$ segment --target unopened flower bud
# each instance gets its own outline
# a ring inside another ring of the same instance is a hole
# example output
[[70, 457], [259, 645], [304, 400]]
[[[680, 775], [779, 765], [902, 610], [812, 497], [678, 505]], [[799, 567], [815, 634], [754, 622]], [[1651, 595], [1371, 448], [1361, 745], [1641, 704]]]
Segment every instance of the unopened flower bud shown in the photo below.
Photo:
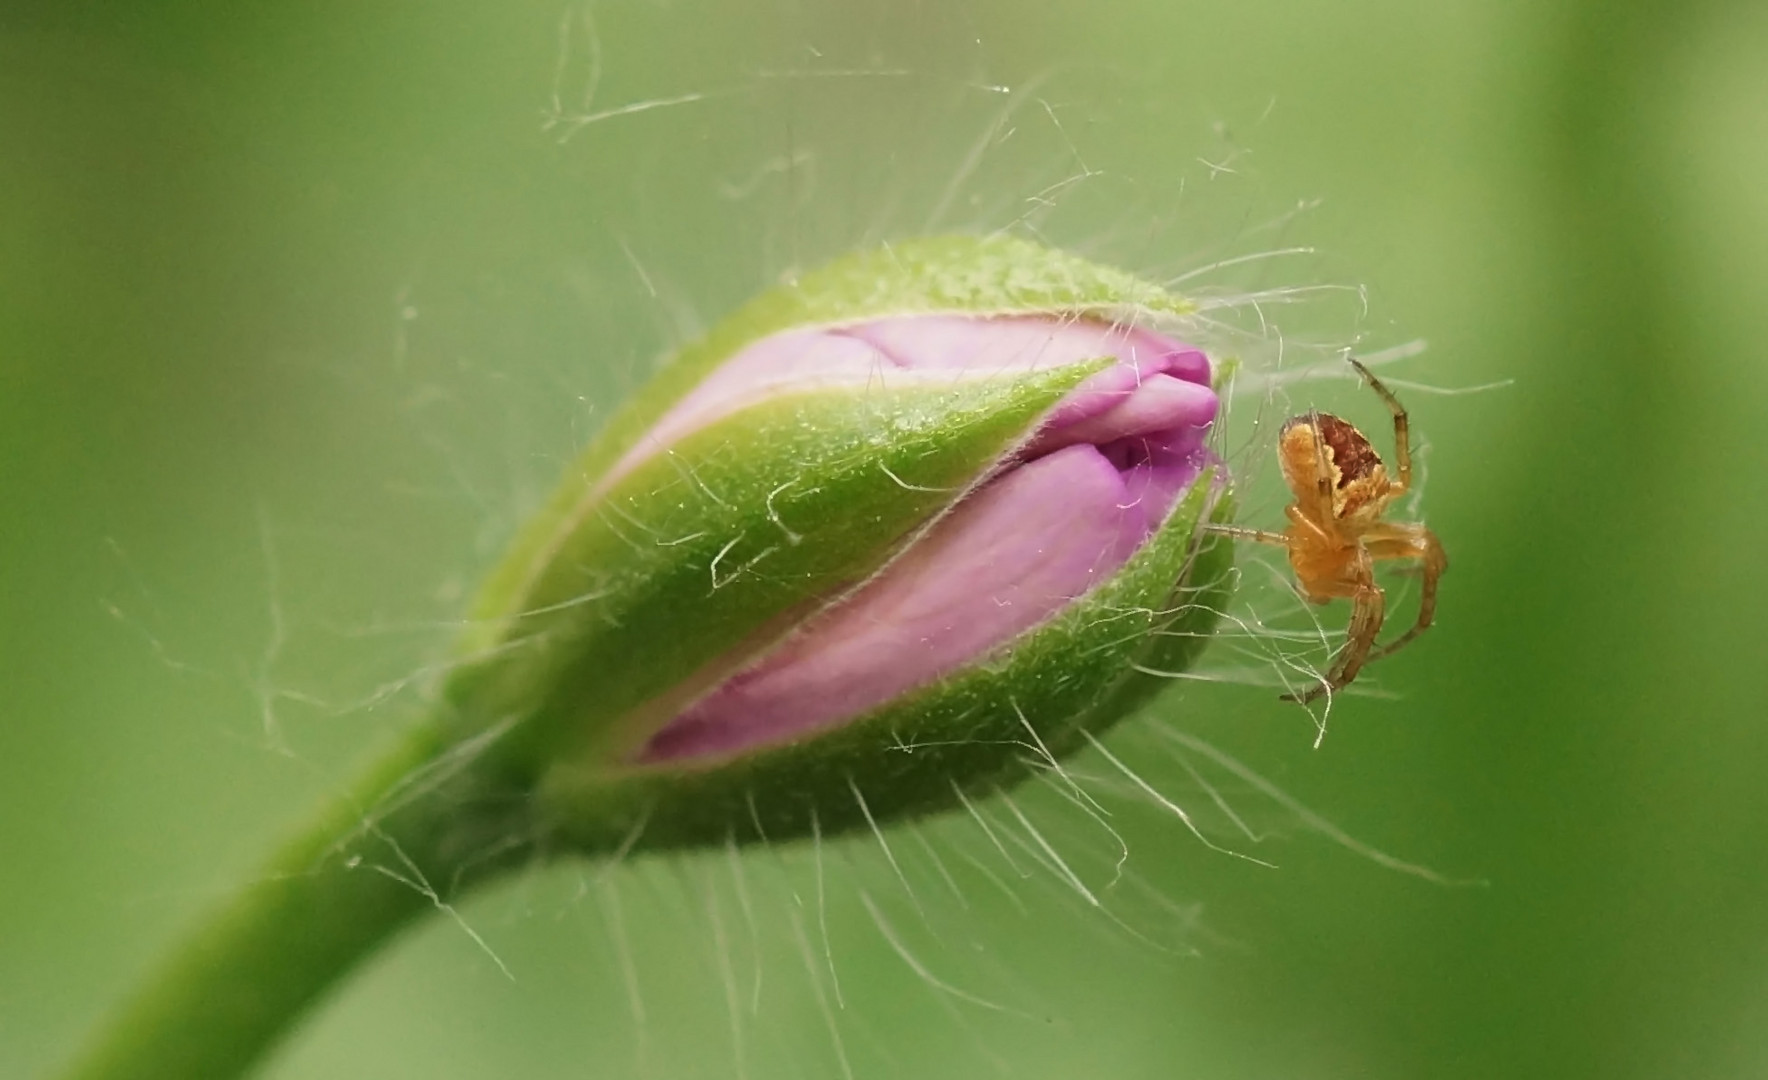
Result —
[[488, 579], [439, 699], [178, 950], [66, 1075], [81, 1080], [239, 1075], [344, 973], [412, 920], [546, 852], [608, 853], [824, 836], [944, 809], [1004, 787], [1074, 751], [1146, 698], [1202, 647], [1227, 588], [1228, 545], [1199, 526], [1226, 513], [1227, 496], [1205, 447], [1217, 405], [1206, 355], [1164, 333], [1190, 310], [1183, 301], [1125, 274], [1013, 239], [916, 241], [840, 262], [760, 297], [687, 349], [607, 425]]
[[849, 259], [756, 301], [682, 356], [594, 444], [492, 580], [451, 696], [465, 715], [509, 722], [499, 754], [537, 790], [547, 828], [571, 842], [602, 849], [641, 828], [644, 845], [674, 846], [835, 831], [888, 817], [922, 813], [1019, 778], [1027, 751], [1060, 755], [1121, 716], [1153, 689], [1147, 668], [1183, 666], [1211, 621], [1225, 557], [1196, 528], [1221, 502], [1205, 443], [1217, 406], [1206, 355], [1147, 326], [1184, 305], [1136, 279], [1018, 241], [945, 239]]

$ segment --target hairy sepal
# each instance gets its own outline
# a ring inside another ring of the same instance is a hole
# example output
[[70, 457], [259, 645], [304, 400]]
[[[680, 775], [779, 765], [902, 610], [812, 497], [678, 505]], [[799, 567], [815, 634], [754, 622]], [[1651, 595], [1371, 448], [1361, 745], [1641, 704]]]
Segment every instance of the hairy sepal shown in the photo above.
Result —
[[730, 667], [770, 643], [769, 633], [869, 578], [915, 534], [983, 479], [1066, 393], [1110, 361], [1100, 360], [1031, 374], [889, 389], [850, 387], [780, 395], [727, 417], [644, 461], [602, 492], [590, 477], [571, 481], [579, 496], [567, 514], [557, 515], [526, 576], [482, 625], [478, 659], [468, 658], [447, 687], [452, 704], [466, 721], [509, 723], [497, 753], [524, 774], [562, 756], [599, 763], [619, 759], [642, 743], [668, 715], [640, 707], [707, 675], [708, 665]]
[[1218, 483], [1207, 472], [1186, 494], [1160, 531], [1108, 581], [966, 670], [826, 732], [727, 759], [645, 767], [561, 763], [548, 772], [540, 789], [539, 814], [548, 836], [586, 851], [665, 849], [823, 836], [947, 810], [969, 799], [986, 798], [1060, 759], [1143, 704], [1169, 681], [1147, 672], [1184, 670], [1204, 645], [1230, 589], [1231, 544], [1198, 528], [1203, 520], [1223, 520], [1228, 511]]

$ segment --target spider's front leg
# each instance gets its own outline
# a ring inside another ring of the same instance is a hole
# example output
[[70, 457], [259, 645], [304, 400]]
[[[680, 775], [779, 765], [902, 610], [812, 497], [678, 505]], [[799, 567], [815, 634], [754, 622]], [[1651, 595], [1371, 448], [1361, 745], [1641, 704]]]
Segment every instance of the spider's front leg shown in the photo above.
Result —
[[1281, 699], [1306, 704], [1329, 692], [1334, 692], [1350, 684], [1369, 660], [1385, 615], [1385, 596], [1373, 578], [1373, 561], [1365, 553], [1358, 561], [1352, 572], [1352, 589], [1349, 594], [1353, 604], [1353, 610], [1345, 641], [1323, 681], [1305, 691], [1283, 695]]
[[1202, 527], [1205, 532], [1241, 540], [1271, 545], [1288, 547], [1291, 541], [1288, 535], [1284, 533], [1247, 527], [1209, 523], [1205, 523]]
[[1395, 474], [1391, 489], [1392, 495], [1396, 497], [1410, 489], [1412, 480], [1412, 469], [1408, 413], [1395, 394], [1364, 365], [1353, 357], [1346, 358], [1369, 387], [1380, 397], [1392, 416], [1395, 446], [1394, 461]]

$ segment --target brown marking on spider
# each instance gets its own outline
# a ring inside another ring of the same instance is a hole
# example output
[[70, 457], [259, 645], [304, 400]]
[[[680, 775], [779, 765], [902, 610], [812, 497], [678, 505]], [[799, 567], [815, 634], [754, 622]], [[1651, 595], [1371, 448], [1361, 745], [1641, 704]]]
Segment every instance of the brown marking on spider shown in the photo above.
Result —
[[1365, 436], [1352, 425], [1332, 414], [1317, 413], [1307, 417], [1298, 417], [1289, 421], [1286, 427], [1297, 427], [1310, 438], [1316, 433], [1327, 449], [1337, 480], [1336, 486], [1342, 490], [1351, 482], [1367, 478], [1374, 470], [1383, 468], [1382, 460]]
[[[1289, 419], [1280, 430], [1278, 452], [1282, 474], [1296, 501], [1285, 509], [1290, 525], [1280, 532], [1234, 527], [1213, 529], [1237, 538], [1286, 547], [1300, 594], [1311, 603], [1324, 604], [1336, 598], [1349, 598], [1354, 606], [1346, 640], [1319, 686], [1283, 698], [1304, 703], [1350, 684], [1367, 663], [1383, 658], [1415, 639], [1433, 623], [1438, 581], [1448, 562], [1437, 536], [1421, 523], [1383, 521], [1386, 508], [1410, 488], [1412, 478], [1408, 415], [1393, 393], [1355, 358], [1348, 361], [1387, 406], [1393, 418], [1395, 445], [1393, 478], [1367, 438], [1351, 424], [1331, 414], [1311, 412]], [[1417, 560], [1423, 575], [1419, 612], [1413, 627], [1377, 649], [1374, 642], [1384, 620], [1385, 595], [1374, 579], [1375, 563], [1395, 559]]]

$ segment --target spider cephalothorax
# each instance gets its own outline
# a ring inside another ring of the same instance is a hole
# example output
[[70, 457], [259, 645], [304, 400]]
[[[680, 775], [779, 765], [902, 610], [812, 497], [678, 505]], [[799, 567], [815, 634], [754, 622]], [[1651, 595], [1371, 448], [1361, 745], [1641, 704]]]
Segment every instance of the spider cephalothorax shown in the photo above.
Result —
[[[1345, 642], [1319, 686], [1284, 697], [1305, 702], [1349, 684], [1366, 663], [1392, 653], [1422, 633], [1433, 622], [1438, 580], [1448, 564], [1439, 540], [1424, 524], [1381, 520], [1388, 506], [1411, 487], [1411, 462], [1407, 413], [1394, 395], [1359, 362], [1351, 358], [1350, 363], [1388, 407], [1393, 417], [1396, 446], [1393, 477], [1367, 438], [1355, 426], [1334, 415], [1313, 411], [1290, 418], [1281, 429], [1278, 452], [1283, 476], [1296, 501], [1285, 509], [1290, 524], [1280, 532], [1238, 528], [1222, 530], [1236, 537], [1286, 547], [1300, 593], [1310, 602], [1322, 604], [1339, 597], [1351, 599], [1354, 609]], [[1385, 614], [1385, 595], [1374, 579], [1374, 563], [1394, 559], [1417, 560], [1424, 576], [1417, 620], [1408, 631], [1377, 649], [1374, 644]]]

